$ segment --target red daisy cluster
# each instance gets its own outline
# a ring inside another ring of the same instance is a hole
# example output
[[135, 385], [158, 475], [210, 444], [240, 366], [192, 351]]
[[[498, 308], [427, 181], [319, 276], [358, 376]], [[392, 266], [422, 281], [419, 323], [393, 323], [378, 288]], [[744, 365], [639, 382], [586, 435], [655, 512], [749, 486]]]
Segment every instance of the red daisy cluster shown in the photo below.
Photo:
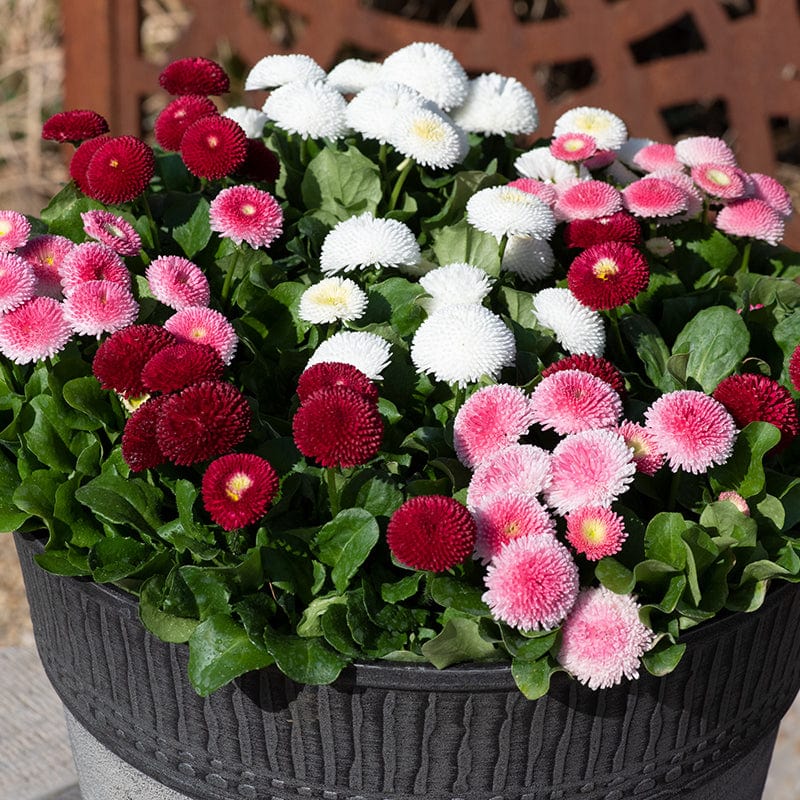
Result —
[[368, 377], [350, 364], [325, 364], [311, 366], [308, 371], [315, 370], [311, 375], [300, 379], [298, 393], [302, 392], [301, 404], [293, 419], [293, 433], [295, 445], [304, 456], [315, 459], [324, 467], [351, 467], [364, 464], [377, 454], [382, 440], [383, 424], [377, 405], [376, 392], [368, 388], [365, 381], [371, 383]]
[[109, 131], [109, 125], [105, 118], [96, 111], [80, 109], [56, 113], [43, 124], [41, 135], [42, 139], [64, 143], [66, 142], [77, 143], [97, 137]]
[[176, 60], [165, 67], [159, 75], [159, 85], [171, 95], [220, 95], [226, 93], [230, 88], [230, 80], [224, 69], [217, 63], [209, 59], [201, 57], [190, 57]]
[[630, 302], [636, 295], [647, 287], [650, 275], [647, 260], [638, 249], [624, 242], [606, 242], [588, 248], [575, 258], [569, 269], [567, 278], [569, 288], [575, 297], [584, 305], [594, 310], [611, 309]]
[[175, 152], [180, 150], [181, 140], [187, 128], [200, 118], [219, 114], [215, 105], [207, 96], [188, 94], [177, 97], [172, 101], [159, 113], [154, 125], [154, 134], [157, 142], [165, 150]]
[[212, 180], [220, 179], [229, 175], [239, 168], [244, 162], [247, 154], [247, 137], [241, 126], [234, 120], [218, 115], [200, 117], [187, 127], [180, 141], [180, 154], [188, 170], [197, 177]]
[[568, 222], [564, 229], [564, 241], [568, 248], [587, 248], [597, 244], [615, 241], [637, 244], [642, 240], [641, 224], [629, 213], [625, 211], [619, 211], [609, 216], [586, 219], [575, 219]]

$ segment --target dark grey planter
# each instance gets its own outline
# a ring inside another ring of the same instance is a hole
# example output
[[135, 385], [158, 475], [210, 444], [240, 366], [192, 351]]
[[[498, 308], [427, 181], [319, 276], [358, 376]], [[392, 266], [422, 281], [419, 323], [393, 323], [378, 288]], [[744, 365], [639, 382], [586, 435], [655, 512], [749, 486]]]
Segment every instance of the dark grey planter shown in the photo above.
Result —
[[162, 643], [145, 631], [138, 620], [135, 600], [111, 587], [46, 574], [32, 559], [43, 547], [35, 537], [16, 535], [39, 652], [48, 676], [70, 713], [99, 741], [134, 767], [169, 787], [199, 800], [232, 798], [342, 800], [656, 800], [760, 800], [778, 725], [800, 687], [800, 587], [786, 584], [772, 590], [760, 611], [721, 619], [686, 634], [688, 650], [677, 670], [662, 680], [649, 676], [595, 693], [560, 675], [556, 675], [548, 696], [528, 702], [515, 688], [509, 669], [503, 665], [467, 666], [438, 671], [431, 667], [370, 663], [356, 665], [331, 687], [300, 686], [271, 669], [251, 673], [205, 699], [197, 697], [185, 677], [188, 648]]

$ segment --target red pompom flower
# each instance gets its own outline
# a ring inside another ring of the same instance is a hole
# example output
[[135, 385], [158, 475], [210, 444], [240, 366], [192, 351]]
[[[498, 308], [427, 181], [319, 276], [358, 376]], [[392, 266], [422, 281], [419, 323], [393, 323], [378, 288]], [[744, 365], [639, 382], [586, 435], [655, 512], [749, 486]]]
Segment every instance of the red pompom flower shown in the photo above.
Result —
[[189, 94], [178, 97], [168, 104], [160, 113], [156, 119], [154, 126], [154, 134], [157, 142], [164, 150], [176, 152], [180, 149], [181, 141], [186, 130], [191, 124], [202, 117], [218, 114], [217, 108], [209, 98], [199, 95]]
[[144, 192], [155, 172], [155, 157], [151, 148], [142, 140], [133, 136], [120, 136], [108, 139], [94, 154], [88, 164], [85, 177], [88, 184], [88, 196], [107, 204], [116, 204], [131, 201]]
[[97, 137], [109, 131], [108, 121], [96, 111], [80, 109], [56, 113], [43, 124], [41, 135], [42, 139], [60, 142], [69, 142], [76, 143]]
[[168, 346], [154, 354], [145, 365], [141, 374], [142, 381], [148, 392], [172, 393], [193, 384], [208, 380], [218, 380], [222, 377], [224, 366], [219, 354], [210, 346], [201, 344], [183, 342]]
[[233, 173], [244, 161], [247, 150], [247, 137], [240, 125], [233, 120], [222, 116], [205, 116], [198, 119], [187, 128], [181, 140], [180, 153], [188, 170], [197, 177], [213, 180], [220, 179]]
[[393, 513], [387, 528], [387, 543], [394, 557], [400, 562], [414, 569], [441, 572], [456, 566], [473, 553], [477, 535], [477, 526], [467, 508], [453, 498], [439, 495], [411, 497]]
[[640, 223], [630, 214], [624, 211], [619, 211], [609, 216], [589, 219], [574, 219], [566, 224], [564, 230], [564, 241], [568, 248], [587, 248], [597, 244], [614, 241], [627, 242], [633, 244], [638, 244], [642, 238]]
[[179, 466], [187, 466], [228, 453], [245, 438], [249, 430], [251, 417], [249, 405], [239, 390], [230, 383], [215, 381], [205, 381], [189, 386], [178, 393], [167, 396], [158, 420], [157, 435], [160, 447], [167, 459]]
[[133, 472], [137, 472], [160, 466], [165, 461], [165, 457], [159, 445], [156, 433], [160, 413], [166, 398], [160, 397], [154, 397], [141, 404], [127, 421], [123, 432], [121, 446], [123, 458]]
[[569, 288], [575, 297], [584, 305], [593, 310], [610, 309], [630, 302], [638, 293], [646, 288], [649, 282], [649, 268], [645, 257], [635, 248], [623, 242], [607, 242], [589, 248], [575, 258], [569, 269], [567, 278]]
[[220, 95], [229, 91], [230, 87], [229, 77], [221, 66], [210, 59], [199, 57], [178, 59], [165, 67], [159, 76], [159, 85], [170, 94], [177, 95]]
[[793, 386], [796, 391], [800, 392], [800, 344], [794, 349], [794, 350], [790, 358], [788, 368], [789, 376]]
[[227, 531], [243, 527], [257, 521], [266, 511], [276, 495], [279, 485], [278, 474], [269, 462], [256, 455], [247, 453], [232, 453], [221, 457], [211, 462], [204, 473], [202, 481], [202, 496], [204, 506], [214, 521]]
[[351, 364], [340, 362], [320, 362], [311, 366], [300, 375], [297, 385], [297, 394], [302, 404], [317, 391], [332, 386], [342, 386], [355, 392], [373, 402], [378, 402], [378, 386], [357, 368]]
[[603, 380], [615, 389], [624, 400], [625, 394], [624, 380], [619, 370], [607, 359], [597, 356], [586, 354], [575, 354], [563, 358], [545, 368], [541, 373], [543, 379], [556, 372], [567, 370], [580, 370], [591, 374]]
[[111, 140], [110, 137], [102, 136], [84, 141], [77, 148], [72, 155], [69, 166], [69, 174], [79, 190], [85, 195], [90, 196], [91, 191], [87, 177], [87, 172], [89, 164], [96, 153], [107, 143]]

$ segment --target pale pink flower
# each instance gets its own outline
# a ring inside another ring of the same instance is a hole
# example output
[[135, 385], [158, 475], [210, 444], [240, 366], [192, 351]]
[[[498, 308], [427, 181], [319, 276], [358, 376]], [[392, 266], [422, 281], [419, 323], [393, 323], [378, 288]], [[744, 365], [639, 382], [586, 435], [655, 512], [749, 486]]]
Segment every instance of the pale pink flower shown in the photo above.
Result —
[[734, 166], [723, 164], [702, 164], [691, 168], [691, 176], [696, 185], [708, 194], [714, 197], [729, 200], [741, 198], [746, 194], [749, 188], [748, 176], [741, 170]]
[[625, 421], [619, 426], [618, 431], [623, 437], [628, 445], [633, 451], [633, 458], [638, 472], [652, 476], [661, 468], [665, 461], [665, 455], [659, 451], [655, 438], [651, 432], [643, 426], [631, 421]]
[[687, 193], [674, 183], [664, 178], [655, 177], [651, 175], [636, 181], [627, 186], [622, 192], [623, 204], [626, 210], [638, 217], [649, 218], [668, 218], [687, 211], [689, 203]]
[[759, 173], [750, 173], [748, 177], [752, 195], [756, 199], [765, 201], [783, 217], [788, 219], [793, 213], [793, 204], [790, 194], [782, 184], [770, 176]]
[[59, 300], [62, 296], [62, 291], [60, 271], [67, 256], [76, 246], [72, 241], [62, 236], [49, 234], [45, 234], [33, 238], [24, 246], [18, 250], [18, 254], [31, 264], [37, 279], [36, 295], [49, 296]]
[[175, 336], [178, 341], [209, 345], [219, 354], [225, 364], [229, 364], [235, 353], [238, 341], [238, 337], [231, 323], [219, 312], [213, 309], [196, 306], [186, 308], [178, 311], [165, 321], [164, 327]]
[[654, 644], [654, 635], [639, 619], [639, 606], [632, 596], [618, 595], [601, 586], [582, 590], [561, 629], [562, 638], [557, 658], [560, 664], [579, 681], [593, 689], [608, 688], [621, 682], [624, 677], [637, 679], [641, 656]]
[[29, 238], [31, 230], [31, 225], [28, 219], [21, 213], [11, 210], [0, 210], [0, 252], [10, 252], [19, 248], [26, 244]]
[[211, 203], [209, 214], [211, 229], [230, 239], [239, 245], [245, 240], [252, 248], [267, 247], [283, 232], [283, 213], [276, 199], [269, 193], [249, 185], [237, 185], [222, 190]]
[[210, 289], [208, 280], [200, 268], [188, 259], [178, 256], [160, 256], [150, 263], [145, 274], [151, 293], [162, 303], [176, 310], [197, 306], [208, 306], [210, 299]]
[[485, 580], [487, 590], [482, 597], [496, 619], [523, 630], [552, 629], [562, 621], [573, 606], [579, 590], [577, 566], [567, 548], [550, 535], [519, 537], [508, 543], [495, 557], [487, 569]]
[[696, 474], [703, 473], [712, 466], [725, 463], [731, 455], [737, 431], [734, 420], [721, 403], [700, 391], [688, 390], [679, 390], [663, 395], [655, 401], [645, 413], [646, 426], [653, 436], [658, 449], [665, 454], [672, 472], [682, 469]]
[[60, 269], [62, 289], [65, 296], [69, 296], [74, 289], [88, 281], [108, 281], [117, 283], [129, 291], [131, 283], [131, 276], [121, 257], [110, 248], [103, 244], [96, 242], [87, 242], [76, 246], [65, 258]]
[[494, 495], [484, 506], [475, 511], [474, 516], [477, 527], [477, 537], [475, 547], [475, 557], [485, 564], [489, 563], [510, 541], [522, 536], [555, 535], [555, 522], [543, 505], [530, 495], [512, 494]]
[[719, 494], [717, 501], [727, 501], [732, 503], [740, 512], [746, 516], [750, 517], [750, 509], [745, 497], [734, 491], [724, 491]]
[[511, 181], [507, 185], [511, 187], [516, 188], [534, 195], [544, 202], [552, 209], [557, 201], [557, 191], [552, 183], [547, 182], [528, 177], [521, 177]]
[[567, 531], [566, 538], [576, 551], [592, 562], [618, 553], [627, 537], [623, 518], [607, 507], [582, 506], [566, 515]]
[[611, 430], [602, 429], [586, 431], [566, 436], [553, 450], [551, 461], [551, 483], [545, 494], [546, 502], [562, 515], [583, 506], [608, 506], [626, 491], [636, 471], [632, 451], [627, 445], [623, 437]]
[[615, 165], [617, 153], [615, 150], [604, 149], [602, 150], [597, 150], [594, 154], [590, 156], [583, 162], [583, 166], [592, 171], [606, 168]]
[[622, 209], [622, 200], [619, 190], [604, 181], [594, 180], [588, 180], [579, 182], [560, 193], [554, 211], [558, 220], [588, 219], [609, 216]]
[[512, 493], [528, 495], [535, 498], [550, 485], [550, 453], [542, 448], [527, 444], [516, 444], [499, 451], [476, 468], [468, 487], [467, 505], [472, 511], [480, 508], [494, 495]]
[[686, 211], [668, 219], [660, 218], [658, 222], [672, 224], [696, 217], [703, 208], [703, 199], [689, 174], [673, 170], [660, 170], [645, 177], [652, 178], [658, 178], [670, 182], [685, 192], [687, 204]]
[[553, 140], [550, 145], [550, 151], [554, 157], [567, 162], [577, 162], [584, 161], [594, 155], [597, 151], [597, 143], [593, 136], [583, 133], [564, 133]]
[[750, 198], [734, 201], [722, 208], [717, 215], [715, 224], [719, 230], [730, 235], [746, 237], [762, 240], [774, 245], [780, 241], [784, 234], [784, 218], [770, 205], [762, 200]]
[[633, 164], [648, 173], [662, 170], [683, 171], [684, 165], [675, 157], [675, 149], [673, 145], [664, 143], [652, 143], [643, 147], [633, 156], [632, 160]]
[[678, 161], [687, 166], [692, 167], [706, 163], [718, 163], [736, 166], [736, 157], [728, 145], [721, 138], [708, 136], [697, 136], [684, 139], [675, 144], [675, 155]]
[[572, 369], [555, 372], [547, 376], [537, 385], [530, 398], [533, 419], [545, 429], [555, 430], [559, 434], [570, 434], [585, 430], [615, 426], [622, 415], [622, 403], [618, 392], [605, 381], [583, 370]]
[[14, 362], [20, 364], [38, 361], [52, 356], [63, 348], [73, 335], [72, 327], [65, 318], [61, 304], [50, 297], [34, 297], [26, 303], [4, 315], [0, 319], [0, 352]]
[[64, 314], [77, 334], [99, 336], [104, 333], [113, 333], [132, 324], [138, 316], [138, 304], [127, 287], [109, 280], [87, 280], [82, 283], [75, 285], [64, 301]]
[[105, 245], [122, 256], [135, 256], [140, 252], [142, 245], [140, 236], [129, 222], [121, 217], [105, 210], [92, 210], [81, 213], [84, 230], [88, 236]]
[[454, 448], [459, 459], [465, 466], [474, 467], [502, 449], [518, 442], [521, 436], [528, 432], [533, 420], [528, 397], [520, 388], [504, 384], [483, 387], [468, 398], [455, 417], [453, 434]]
[[13, 253], [0, 251], [0, 313], [5, 313], [21, 305], [29, 300], [35, 295], [36, 279], [32, 266], [22, 258]]

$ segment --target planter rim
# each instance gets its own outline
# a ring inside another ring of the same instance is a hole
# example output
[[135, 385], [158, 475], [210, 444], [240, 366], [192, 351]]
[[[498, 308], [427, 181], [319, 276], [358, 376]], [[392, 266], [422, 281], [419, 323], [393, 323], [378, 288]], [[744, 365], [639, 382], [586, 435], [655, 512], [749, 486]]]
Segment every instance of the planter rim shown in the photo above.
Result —
[[[402, 662], [388, 660], [356, 661], [343, 670], [336, 683], [342, 685], [420, 689], [420, 677], [423, 672], [425, 689], [434, 691], [461, 691], [472, 689], [479, 691], [505, 690], [516, 686], [508, 661], [456, 664], [440, 669], [429, 663]], [[797, 584], [783, 580], [779, 586], [772, 584], [762, 605], [753, 612], [726, 612], [720, 617], [703, 622], [681, 634], [679, 641], [688, 645], [699, 644], [710, 635], [724, 635], [728, 629], [735, 627], [741, 614], [765, 614], [773, 604], [779, 603], [783, 594], [797, 589]], [[136, 596], [112, 584], [96, 582], [86, 577], [72, 578], [50, 574], [55, 577], [76, 581], [84, 593], [95, 593], [118, 606], [122, 606], [132, 618], [138, 618], [138, 600]], [[35, 556], [46, 551], [42, 533], [27, 533], [13, 532]], [[557, 673], [552, 677], [554, 681], [565, 679], [564, 675]], [[622, 685], [629, 683], [628, 679], [623, 679]]]

